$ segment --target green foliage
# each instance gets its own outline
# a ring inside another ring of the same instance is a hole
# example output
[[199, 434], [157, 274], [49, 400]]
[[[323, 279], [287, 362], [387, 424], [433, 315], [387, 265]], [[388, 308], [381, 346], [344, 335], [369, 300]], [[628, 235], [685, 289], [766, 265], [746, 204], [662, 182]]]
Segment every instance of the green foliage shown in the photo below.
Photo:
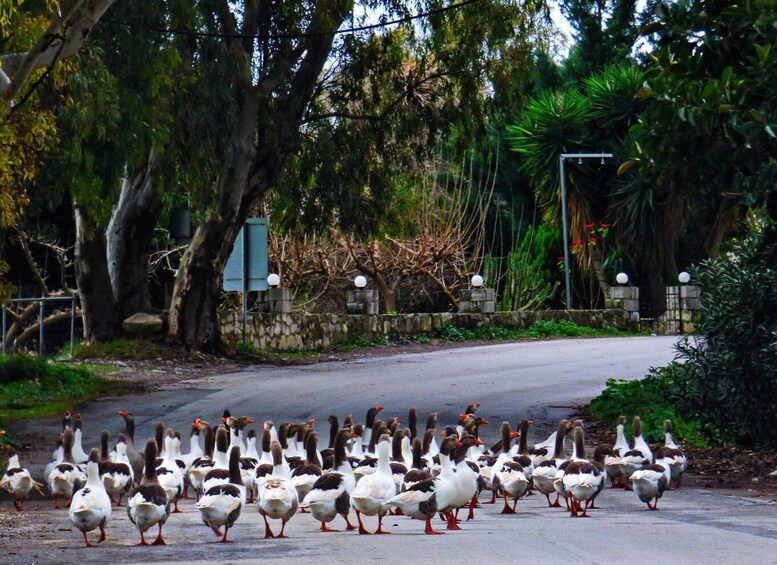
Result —
[[698, 329], [703, 337], [697, 344], [685, 343], [678, 348], [685, 363], [676, 378], [682, 385], [683, 413], [696, 418], [713, 432], [747, 445], [777, 447], [777, 358], [777, 272], [774, 267], [777, 254], [777, 245], [764, 243], [764, 236], [757, 236], [742, 242], [732, 253], [704, 263], [693, 274], [702, 287], [702, 304], [701, 319]]
[[65, 407], [88, 400], [105, 391], [109, 385], [115, 389], [116, 383], [83, 366], [72, 366], [51, 362], [45, 359], [21, 355], [0, 356], [0, 422], [26, 417], [45, 415], [54, 413]]
[[335, 349], [339, 351], [349, 351], [357, 349], [367, 348], [376, 346], [385, 345], [388, 343], [388, 339], [384, 336], [380, 335], [367, 336], [361, 335], [353, 335], [349, 334], [346, 338], [335, 346]]
[[630, 335], [629, 332], [623, 332], [611, 327], [602, 329], [580, 326], [566, 320], [556, 321], [537, 321], [528, 328], [522, 329], [499, 326], [481, 326], [473, 328], [456, 327], [451, 325], [445, 325], [439, 328], [437, 332], [438, 337], [444, 341], [460, 342], [467, 341], [491, 341], [557, 337], [596, 337], [622, 335]]
[[485, 259], [484, 273], [487, 280], [497, 280], [499, 271], [504, 273], [499, 287], [500, 293], [499, 309], [507, 311], [538, 309], [544, 308], [555, 293], [560, 283], [554, 279], [552, 258], [559, 255], [561, 246], [560, 232], [544, 222], [536, 230], [533, 225], [528, 228], [517, 250], [510, 252], [505, 260], [505, 264], [501, 269], [497, 259], [489, 257]]
[[[77, 345], [74, 352], [74, 359], [119, 359], [142, 360], [147, 359], [151, 360], [162, 359], [191, 359], [193, 354], [187, 351], [182, 347], [169, 345], [148, 340], [132, 339], [117, 339], [88, 345], [81, 344]], [[199, 354], [194, 354], [195, 358], [199, 358]]]
[[678, 390], [673, 375], [679, 364], [675, 362], [668, 366], [657, 369], [652, 369], [650, 374], [639, 380], [630, 381], [609, 379], [604, 391], [590, 402], [590, 407], [597, 419], [616, 425], [619, 415], [625, 415], [628, 422], [632, 416], [640, 416], [643, 426], [643, 434], [648, 442], [663, 443], [664, 437], [663, 423], [667, 418], [673, 422], [674, 438], [687, 445], [702, 447], [707, 446], [707, 440], [698, 421], [685, 419], [678, 414], [676, 407]]

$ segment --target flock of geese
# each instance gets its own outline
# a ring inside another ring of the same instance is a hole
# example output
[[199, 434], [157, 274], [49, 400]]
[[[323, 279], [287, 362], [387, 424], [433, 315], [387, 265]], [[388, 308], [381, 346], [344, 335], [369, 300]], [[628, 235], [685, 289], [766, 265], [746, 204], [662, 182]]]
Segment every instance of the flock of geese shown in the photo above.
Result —
[[[283, 538], [286, 525], [295, 514], [309, 512], [324, 532], [339, 515], [345, 520], [346, 529], [368, 535], [362, 516], [378, 516], [377, 534], [384, 534], [382, 519], [387, 514], [400, 514], [425, 522], [425, 534], [439, 534], [431, 522], [438, 514], [449, 530], [460, 530], [458, 513], [465, 508], [468, 520], [473, 519], [481, 490], [491, 490], [491, 504], [502, 498], [502, 514], [515, 514], [518, 500], [537, 491], [546, 497], [549, 507], [559, 507], [562, 498], [571, 517], [585, 517], [609, 478], [610, 486], [631, 489], [652, 511], [669, 485], [680, 486], [687, 459], [673, 440], [671, 421], [665, 421], [665, 445], [653, 452], [642, 436], [639, 416], [633, 420], [634, 442], [630, 447], [624, 433], [625, 417], [619, 418], [615, 445], [595, 448], [592, 461], [586, 458], [582, 421], [562, 420], [547, 440], [530, 447], [528, 441], [529, 420], [522, 420], [514, 431], [506, 421], [501, 424], [499, 441], [488, 449], [479, 438], [479, 428], [489, 422], [477, 414], [478, 402], [461, 413], [457, 424], [437, 433], [437, 412], [428, 415], [425, 431], [419, 434], [415, 407], [410, 410], [406, 429], [395, 416], [385, 421], [377, 419], [383, 406], [370, 407], [364, 423], [355, 423], [349, 414], [341, 426], [336, 416], [329, 416], [329, 446], [320, 450], [314, 419], [303, 423], [261, 424], [261, 433], [247, 427], [255, 422], [250, 417], [233, 417], [227, 409], [217, 427], [197, 418], [191, 425], [188, 453], [181, 453], [181, 433], [157, 423], [154, 438], [148, 440], [141, 453], [135, 448], [135, 422], [131, 412], [119, 412], [126, 425], [110, 452], [108, 431], [101, 433], [101, 448], [86, 453], [82, 447], [82, 417], [65, 412], [57, 447], [43, 477], [57, 507], [65, 500], [72, 524], [82, 532], [86, 547], [94, 547], [86, 533], [100, 529], [99, 543], [105, 540], [105, 527], [114, 506], [121, 506], [125, 495], [128, 515], [140, 534], [140, 545], [148, 545], [144, 534], [155, 527], [159, 530], [152, 544], [165, 545], [162, 527], [192, 489], [202, 520], [223, 543], [247, 504], [255, 504], [265, 523], [265, 538]], [[18, 455], [13, 454], [0, 484], [19, 511], [31, 491], [43, 487], [20, 465]], [[564, 451], [565, 437], [572, 436], [573, 452], [569, 458]], [[274, 533], [269, 520], [281, 520], [280, 532]], [[348, 518], [353, 509], [357, 524]]]

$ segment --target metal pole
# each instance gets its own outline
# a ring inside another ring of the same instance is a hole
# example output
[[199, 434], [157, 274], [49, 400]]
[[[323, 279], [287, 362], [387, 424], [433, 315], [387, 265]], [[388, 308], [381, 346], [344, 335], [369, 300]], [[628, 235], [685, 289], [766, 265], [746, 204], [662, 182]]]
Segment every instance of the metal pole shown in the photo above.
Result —
[[247, 230], [244, 225], [243, 232], [243, 244], [242, 248], [243, 252], [242, 271], [243, 284], [242, 301], [242, 340], [245, 345], [246, 342], [247, 318], [248, 309], [247, 304], [248, 297], [247, 294], [248, 290], [247, 263]]
[[2, 318], [2, 353], [6, 355], [7, 349], [6, 341], [7, 323], [7, 307], [3, 305]]
[[44, 353], [44, 301], [40, 299], [39, 327], [39, 355], [42, 357]]
[[569, 252], [568, 229], [566, 191], [565, 170], [564, 166], [566, 155], [562, 154], [559, 158], [560, 179], [561, 193], [562, 220], [564, 259], [564, 263], [566, 290], [566, 309], [571, 310], [573, 305], [570, 273], [569, 264]]
[[678, 282], [678, 307], [679, 319], [678, 323], [679, 333], [681, 336], [684, 335], [684, 329], [682, 312], [683, 308], [682, 299], [682, 290], [683, 284]]
[[74, 357], [74, 342], [75, 322], [76, 300], [76, 295], [74, 294], [72, 295], [71, 306], [70, 345], [70, 360], [72, 361]]

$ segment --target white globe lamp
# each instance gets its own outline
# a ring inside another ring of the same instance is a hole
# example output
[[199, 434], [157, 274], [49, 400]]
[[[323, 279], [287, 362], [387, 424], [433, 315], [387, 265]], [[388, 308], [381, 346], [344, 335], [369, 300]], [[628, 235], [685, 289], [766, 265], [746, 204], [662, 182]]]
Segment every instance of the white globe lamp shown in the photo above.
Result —
[[687, 284], [690, 280], [690, 275], [688, 272], [682, 271], [684, 272], [679, 273], [678, 278], [679, 282], [682, 284]]
[[622, 272], [616, 275], [616, 280], [618, 284], [624, 285], [628, 283], [629, 279], [628, 275], [626, 273]]
[[274, 273], [272, 273], [268, 275], [267, 280], [267, 284], [271, 287], [275, 287], [279, 286], [280, 282], [280, 278], [278, 274]]
[[354, 284], [357, 288], [361, 289], [365, 287], [367, 284], [367, 280], [365, 276], [359, 275], [354, 280]]
[[478, 274], [475, 274], [471, 279], [471, 283], [472, 287], [477, 288], [479, 288], [483, 286], [484, 282], [484, 280], [482, 276]]

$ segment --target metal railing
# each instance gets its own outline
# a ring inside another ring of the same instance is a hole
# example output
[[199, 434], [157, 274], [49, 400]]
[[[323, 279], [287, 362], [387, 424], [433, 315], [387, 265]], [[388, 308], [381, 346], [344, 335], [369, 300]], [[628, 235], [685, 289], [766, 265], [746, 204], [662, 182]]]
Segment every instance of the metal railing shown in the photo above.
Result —
[[77, 293], [69, 296], [44, 297], [30, 298], [16, 298], [10, 300], [2, 306], [2, 350], [3, 354], [7, 353], [10, 345], [15, 349], [15, 343], [9, 344], [9, 328], [8, 324], [9, 310], [9, 305], [18, 304], [29, 304], [38, 303], [38, 351], [40, 356], [44, 355], [45, 351], [46, 306], [48, 304], [64, 302], [70, 301], [70, 356], [72, 360], [74, 352], [75, 341], [76, 305], [78, 298]]

